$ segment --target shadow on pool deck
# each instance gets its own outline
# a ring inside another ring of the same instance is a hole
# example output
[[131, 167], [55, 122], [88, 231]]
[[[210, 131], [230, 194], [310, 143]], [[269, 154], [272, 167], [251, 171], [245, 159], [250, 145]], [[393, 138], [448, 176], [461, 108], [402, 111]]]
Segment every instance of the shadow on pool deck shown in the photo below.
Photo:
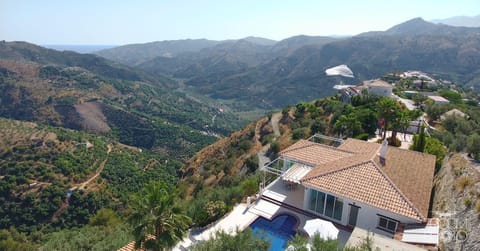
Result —
[[[304, 195], [305, 193], [304, 187], [299, 184], [297, 187], [286, 186], [286, 184], [279, 178], [272, 182], [266, 189], [262, 195], [261, 199], [251, 206], [249, 210], [251, 212], [269, 219], [271, 219], [277, 215], [284, 213], [294, 214], [300, 220], [297, 232], [304, 232], [303, 228], [307, 220], [319, 218], [329, 221], [327, 219], [317, 216], [310, 212], [303, 210]], [[351, 234], [351, 230], [334, 223], [339, 230], [338, 240], [340, 245], [343, 247], [348, 240]]]

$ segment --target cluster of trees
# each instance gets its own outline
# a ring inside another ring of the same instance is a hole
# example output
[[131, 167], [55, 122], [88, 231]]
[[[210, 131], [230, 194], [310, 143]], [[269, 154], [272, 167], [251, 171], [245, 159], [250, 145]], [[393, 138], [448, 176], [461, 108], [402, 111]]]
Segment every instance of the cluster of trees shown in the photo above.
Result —
[[468, 110], [467, 114], [468, 113], [472, 115], [468, 119], [460, 116], [454, 115], [446, 116], [442, 121], [442, 125], [445, 131], [433, 131], [432, 136], [440, 140], [447, 146], [450, 151], [457, 152], [462, 152], [464, 151], [472, 155], [475, 159], [480, 160], [480, 120], [476, 120], [478, 119], [474, 110]]
[[[0, 242], [7, 243], [10, 248], [0, 247], [1, 250], [22, 250], [23, 243], [31, 251], [30, 245], [37, 246], [47, 245], [45, 250], [113, 250], [125, 244], [127, 240], [131, 240], [131, 228], [125, 224], [116, 225], [108, 223], [108, 228], [99, 225], [99, 219], [89, 223], [100, 208], [111, 208], [124, 217], [130, 214], [130, 196], [139, 191], [151, 180], [161, 180], [173, 187], [178, 181], [178, 173], [181, 163], [147, 151], [141, 152], [116, 145], [107, 158], [107, 138], [71, 130], [41, 126], [36, 127], [17, 125], [13, 121], [0, 120], [0, 130], [7, 130], [16, 142], [15, 148], [0, 142], [0, 230], [4, 233], [0, 238]], [[83, 182], [94, 174], [105, 159], [107, 160], [102, 173], [96, 180], [87, 185], [86, 190], [77, 189], [72, 191], [66, 206], [67, 192], [73, 185]], [[95, 147], [88, 149], [79, 144], [87, 140]], [[56, 134], [55, 140], [43, 136]], [[35, 140], [31, 139], [31, 135], [36, 135]]]
[[156, 148], [163, 148], [168, 151], [166, 155], [181, 160], [187, 159], [205, 146], [214, 142], [216, 138], [212, 136], [203, 134], [198, 131], [192, 130], [192, 128], [184, 125], [179, 125], [175, 126], [163, 120], [159, 120], [157, 117], [153, 117], [122, 110], [109, 105], [102, 105], [103, 112], [113, 130], [110, 135], [111, 136], [118, 139], [121, 143], [149, 149]]
[[89, 220], [87, 225], [65, 229], [61, 231], [54, 232], [45, 236], [45, 241], [41, 245], [41, 250], [116, 250], [124, 245], [133, 239], [130, 227], [124, 222], [120, 218], [112, 209], [106, 208], [102, 208], [95, 213]]
[[161, 180], [170, 185], [176, 184], [177, 180], [177, 171], [181, 165], [179, 162], [172, 160], [163, 158], [148, 152], [125, 151], [119, 152], [114, 151], [110, 155], [100, 176], [107, 182], [105, 188], [112, 196], [118, 200], [120, 209], [128, 207], [130, 195], [135, 193], [141, 190], [145, 184], [152, 180]]
[[[247, 196], [254, 194], [258, 189], [259, 183], [262, 182], [263, 174], [258, 173], [256, 174], [249, 174], [245, 176], [238, 174], [224, 177], [213, 187], [205, 185], [203, 180], [197, 180], [193, 195], [192, 193], [193, 199], [189, 200], [185, 200], [181, 202], [187, 210], [187, 215], [193, 220], [193, 226], [202, 227], [220, 218], [232, 209], [234, 205], [242, 201]], [[188, 181], [182, 181], [180, 186], [186, 185]]]
[[[53, 214], [65, 200], [69, 185], [86, 179], [98, 168], [98, 163], [106, 157], [106, 145], [104, 141], [91, 135], [58, 128], [40, 127], [29, 129], [18, 125], [12, 135], [19, 143], [14, 147], [4, 149], [0, 147], [0, 170], [2, 177], [0, 181], [0, 228], [7, 228], [14, 225], [21, 232], [32, 234], [39, 233], [41, 234], [61, 228], [84, 224], [97, 207], [105, 204], [105, 197], [96, 192], [87, 194], [76, 191], [72, 194], [72, 202], [76, 205], [69, 208], [56, 222], [52, 223], [51, 219]], [[36, 141], [29, 140], [31, 134], [44, 135], [47, 133], [56, 133], [59, 143], [42, 137]], [[84, 146], [76, 146], [76, 144], [87, 140], [95, 144], [95, 149], [86, 150]]]
[[415, 151], [428, 153], [436, 156], [436, 170], [438, 170], [441, 166], [446, 153], [444, 144], [436, 138], [427, 136], [425, 130], [426, 130], [424, 126], [422, 126], [419, 134], [414, 135], [413, 139], [413, 143], [410, 147], [410, 149]]
[[[467, 152], [475, 159], [480, 160], [480, 109], [478, 106], [478, 94], [474, 93], [470, 90], [464, 90], [459, 91], [445, 90], [440, 91], [440, 95], [446, 98], [451, 102], [447, 105], [443, 105], [431, 103], [427, 103], [424, 110], [427, 114], [431, 124], [435, 125], [438, 129], [431, 131], [432, 137], [437, 139], [444, 143], [445, 146], [447, 146], [449, 151], [456, 152]], [[443, 116], [448, 111], [455, 108], [466, 114], [466, 116], [461, 116], [457, 114]], [[462, 98], [468, 98], [466, 100]]]
[[[382, 131], [383, 138], [386, 138], [387, 129], [392, 131], [392, 137], [388, 139], [391, 145], [398, 145], [400, 142], [396, 140], [398, 132], [405, 132], [411, 121], [417, 119], [422, 113], [417, 110], [410, 111], [400, 103], [390, 98], [382, 97], [365, 92], [360, 95], [352, 97], [351, 104], [346, 104], [340, 101], [338, 97], [332, 97], [318, 100], [314, 103], [300, 103], [295, 106], [295, 120], [290, 123], [293, 131], [292, 138], [295, 139], [304, 138], [317, 133], [342, 135], [344, 137], [356, 137], [362, 139], [366, 139], [371, 135], [375, 134], [379, 127]], [[288, 108], [283, 114], [287, 114]]]

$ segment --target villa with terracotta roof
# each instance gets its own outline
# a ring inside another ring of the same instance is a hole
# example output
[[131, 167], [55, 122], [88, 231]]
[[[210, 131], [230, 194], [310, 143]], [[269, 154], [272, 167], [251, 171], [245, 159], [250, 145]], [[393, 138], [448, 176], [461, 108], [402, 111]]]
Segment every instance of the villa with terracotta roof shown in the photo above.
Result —
[[[295, 190], [279, 202], [283, 205], [294, 207], [323, 219], [329, 220], [339, 226], [351, 229], [356, 227], [392, 238], [401, 230], [426, 226], [434, 175], [435, 163], [435, 156], [428, 154], [387, 146], [386, 141], [382, 144], [368, 142], [355, 139], [338, 140], [338, 147], [317, 143], [307, 140], [301, 140], [281, 151], [279, 159], [266, 165], [264, 170], [281, 176], [274, 182], [280, 181]], [[435, 235], [433, 241], [422, 238], [404, 236], [403, 241], [411, 243], [433, 243], [439, 239]], [[277, 194], [267, 187], [262, 194], [263, 198], [275, 201]]]
[[380, 79], [375, 79], [373, 80], [368, 80], [363, 82], [363, 87], [368, 89], [369, 93], [372, 93], [380, 96], [391, 97], [392, 95], [393, 86], [387, 82]]

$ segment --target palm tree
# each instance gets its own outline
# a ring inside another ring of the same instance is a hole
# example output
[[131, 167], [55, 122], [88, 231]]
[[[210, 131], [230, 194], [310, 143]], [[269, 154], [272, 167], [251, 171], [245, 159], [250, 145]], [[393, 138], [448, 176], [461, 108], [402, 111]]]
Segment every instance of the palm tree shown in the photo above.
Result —
[[[404, 140], [406, 140], [406, 132], [410, 124], [411, 118], [410, 114], [408, 110], [402, 110], [399, 114], [398, 118], [396, 123], [397, 123], [398, 128], [402, 130], [404, 135]], [[393, 139], [393, 134], [392, 137]]]
[[393, 99], [384, 97], [384, 98], [380, 99], [377, 103], [378, 118], [383, 120], [383, 127], [384, 133], [382, 139], [386, 139], [386, 133], [390, 124], [397, 116], [400, 109], [400, 107], [398, 103], [394, 100]]
[[334, 125], [334, 129], [342, 134], [345, 134], [345, 136], [350, 137], [354, 136], [361, 132], [361, 124], [359, 120], [352, 114], [347, 114], [349, 115], [341, 115], [335, 123]]
[[134, 197], [132, 204], [133, 212], [129, 218], [129, 222], [133, 228], [133, 234], [135, 238], [135, 247], [138, 248], [142, 247], [147, 250], [155, 250], [153, 251], [167, 250], [171, 248], [182, 239], [185, 234], [188, 227], [191, 222], [190, 218], [182, 213], [179, 207], [174, 205], [175, 194], [164, 183], [158, 182], [151, 182], [146, 185], [141, 193]]

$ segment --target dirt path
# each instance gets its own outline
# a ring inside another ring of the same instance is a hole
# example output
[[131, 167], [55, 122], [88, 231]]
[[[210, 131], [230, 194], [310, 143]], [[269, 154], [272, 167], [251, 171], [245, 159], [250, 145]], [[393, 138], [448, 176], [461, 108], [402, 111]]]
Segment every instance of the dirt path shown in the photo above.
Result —
[[[86, 186], [100, 175], [103, 170], [108, 159], [109, 155], [112, 150], [112, 145], [108, 144], [110, 145], [107, 145], [107, 154], [106, 158], [102, 161], [96, 173], [86, 181], [70, 188], [69, 190], [72, 191], [76, 189], [85, 189]], [[67, 196], [66, 200], [62, 204], [53, 215], [51, 219], [52, 222], [56, 220], [60, 215], [62, 212], [68, 208], [70, 196]]]
[[282, 116], [281, 112], [280, 112], [273, 114], [271, 118], [271, 122], [273, 130], [275, 136], [278, 137], [280, 136], [279, 123], [280, 120]]
[[109, 143], [109, 145], [107, 145], [107, 155], [105, 159], [100, 163], [100, 166], [95, 174], [96, 175], [94, 175], [86, 181], [82, 183], [78, 186], [74, 187], [71, 188], [72, 192], [75, 189], [85, 189], [85, 188], [88, 184], [94, 180], [100, 175], [103, 170], [108, 159], [110, 153], [112, 149], [112, 147]]
[[478, 162], [474, 159], [470, 157], [469, 157], [467, 153], [463, 153], [461, 154], [468, 162], [469, 160], [469, 162], [476, 171], [480, 173], [480, 163]]
[[[270, 120], [270, 121], [274, 134], [275, 137], [280, 137], [281, 135], [279, 128], [279, 122], [282, 117], [282, 112], [278, 112], [273, 114]], [[259, 168], [261, 169], [265, 166], [264, 165], [271, 161], [271, 160], [266, 154], [269, 148], [270, 148], [270, 144], [266, 144], [268, 145], [263, 146], [261, 150], [258, 153], [259, 164]]]

